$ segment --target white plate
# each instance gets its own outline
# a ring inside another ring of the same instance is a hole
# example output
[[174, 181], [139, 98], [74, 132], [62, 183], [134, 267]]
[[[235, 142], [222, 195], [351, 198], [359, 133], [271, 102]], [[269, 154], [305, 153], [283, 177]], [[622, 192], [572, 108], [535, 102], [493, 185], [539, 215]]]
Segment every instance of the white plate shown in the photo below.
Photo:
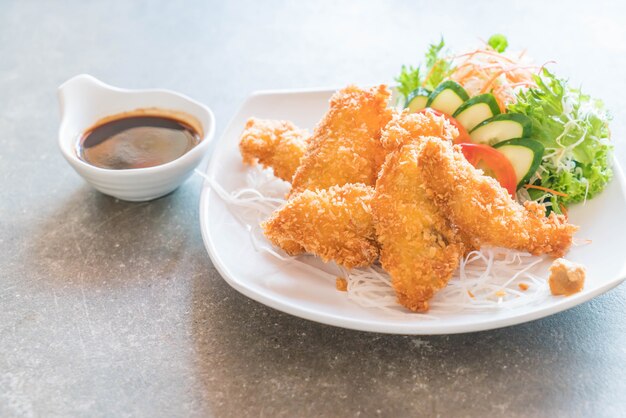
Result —
[[[214, 265], [229, 284], [243, 294], [268, 306], [299, 317], [339, 327], [376, 332], [406, 334], [449, 334], [492, 329], [522, 323], [550, 315], [571, 308], [607, 291], [622, 282], [626, 276], [626, 223], [624, 219], [626, 196], [622, 171], [616, 161], [614, 179], [603, 193], [586, 204], [572, 207], [570, 211], [570, 221], [582, 227], [576, 236], [593, 240], [591, 244], [573, 248], [566, 257], [571, 260], [582, 263], [588, 268], [584, 291], [569, 297], [551, 297], [539, 304], [485, 314], [467, 313], [451, 314], [435, 320], [416, 319], [408, 315], [395, 315], [379, 309], [362, 307], [349, 300], [344, 292], [336, 291], [334, 282], [316, 275], [296, 264], [287, 264], [253, 248], [247, 228], [237, 221], [221, 199], [205, 183], [200, 200], [200, 217], [203, 240]], [[302, 127], [313, 128], [327, 109], [332, 90], [256, 92], [243, 104], [216, 145], [207, 174], [229, 191], [244, 187], [247, 168], [243, 166], [238, 149], [238, 140], [248, 117], [287, 119]]]

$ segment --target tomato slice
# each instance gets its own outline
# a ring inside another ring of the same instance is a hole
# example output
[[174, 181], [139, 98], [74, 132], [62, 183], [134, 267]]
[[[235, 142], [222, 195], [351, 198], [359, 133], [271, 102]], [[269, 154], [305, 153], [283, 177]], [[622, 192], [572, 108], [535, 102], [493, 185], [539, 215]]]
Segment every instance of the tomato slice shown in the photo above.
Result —
[[475, 167], [482, 170], [485, 174], [495, 178], [514, 198], [515, 196], [517, 182], [515, 172], [509, 160], [501, 153], [494, 148], [484, 144], [462, 143], [460, 145], [465, 158]]
[[471, 142], [471, 138], [465, 128], [454, 118], [446, 113], [440, 111], [435, 109], [429, 108], [424, 108], [414, 113], [424, 113], [429, 112], [434, 114], [438, 116], [442, 116], [447, 119], [449, 123], [456, 127], [460, 135], [453, 140], [455, 144], [463, 143], [467, 143]]

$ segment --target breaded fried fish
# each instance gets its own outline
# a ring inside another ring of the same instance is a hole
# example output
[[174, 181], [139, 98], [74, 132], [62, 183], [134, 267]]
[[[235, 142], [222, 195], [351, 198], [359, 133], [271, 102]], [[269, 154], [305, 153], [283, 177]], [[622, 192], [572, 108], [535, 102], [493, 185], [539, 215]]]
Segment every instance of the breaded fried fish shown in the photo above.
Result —
[[428, 302], [433, 296], [435, 292], [445, 286], [455, 270], [464, 251], [464, 247], [458, 235], [444, 215], [427, 195], [423, 180], [424, 174], [418, 164], [418, 158], [422, 138], [417, 137], [414, 141], [402, 146], [397, 150], [389, 154], [377, 182], [372, 207], [377, 237], [381, 247], [380, 260], [383, 267], [390, 275], [399, 303], [411, 310], [421, 312], [428, 311]]
[[276, 176], [290, 183], [305, 151], [307, 142], [310, 136], [309, 132], [298, 128], [292, 123], [288, 121], [250, 118], [247, 122], [241, 137], [239, 147], [244, 163], [252, 165], [259, 163], [268, 168], [272, 168]]
[[448, 122], [446, 118], [433, 112], [413, 113], [408, 113], [408, 109], [402, 112], [395, 114], [391, 120], [384, 129], [381, 136], [381, 142], [385, 150], [389, 152], [396, 150], [406, 143], [412, 142], [423, 136], [433, 136], [452, 141], [459, 135], [457, 128]]
[[385, 85], [365, 90], [352, 85], [335, 93], [330, 100], [330, 108], [318, 125], [309, 141], [309, 145], [300, 165], [295, 174], [292, 183], [292, 195], [306, 190], [325, 189], [332, 186], [353, 183], [362, 183], [370, 186], [374, 185], [381, 165], [384, 160], [385, 153], [380, 142], [381, 130], [391, 118], [392, 110], [387, 105], [390, 93]]
[[461, 230], [473, 239], [477, 247], [486, 244], [526, 251], [534, 255], [547, 254], [556, 257], [562, 257], [571, 246], [573, 233], [577, 230], [576, 226], [569, 224], [563, 216], [552, 213], [546, 218], [544, 206], [529, 201], [523, 206], [514, 201], [506, 190], [493, 178], [483, 175], [482, 171], [474, 168], [465, 158], [458, 147], [437, 138], [429, 138], [424, 141], [418, 162], [422, 169], [427, 189], [440, 211], [448, 217]]
[[370, 204], [374, 191], [372, 187], [361, 184], [347, 184], [343, 186], [334, 186], [327, 189], [313, 191], [307, 190], [292, 197], [286, 205], [274, 213], [262, 226], [266, 236], [272, 243], [291, 255], [307, 252], [320, 256], [325, 262], [332, 261], [347, 268], [370, 265], [377, 259], [378, 252]]

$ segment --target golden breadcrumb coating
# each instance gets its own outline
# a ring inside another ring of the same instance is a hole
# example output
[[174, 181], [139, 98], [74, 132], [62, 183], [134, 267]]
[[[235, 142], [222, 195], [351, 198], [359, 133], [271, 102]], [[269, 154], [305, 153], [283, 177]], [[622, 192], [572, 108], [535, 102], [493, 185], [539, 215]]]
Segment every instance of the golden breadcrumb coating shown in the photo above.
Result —
[[306, 149], [307, 141], [310, 136], [308, 131], [298, 128], [289, 121], [273, 120], [264, 120], [250, 117], [241, 136], [239, 147], [244, 163], [253, 165], [258, 162], [267, 168], [271, 166], [276, 176], [290, 183]]
[[472, 238], [476, 247], [486, 244], [526, 251], [534, 255], [547, 254], [556, 257], [562, 257], [571, 246], [573, 233], [578, 229], [575, 225], [568, 224], [565, 217], [552, 213], [546, 218], [544, 206], [533, 202], [528, 202], [523, 206], [514, 201], [508, 193], [494, 178], [483, 175], [482, 171], [474, 168], [464, 157], [459, 147], [436, 138], [426, 138], [419, 159], [428, 191], [441, 211], [461, 230]]
[[385, 85], [364, 90], [352, 85], [334, 94], [330, 101], [330, 108], [318, 125], [309, 141], [309, 145], [300, 165], [295, 174], [292, 184], [292, 195], [306, 190], [325, 189], [332, 186], [353, 183], [361, 183], [373, 186], [385, 155], [380, 140], [381, 130], [391, 118], [392, 110], [387, 105], [390, 93]]
[[348, 283], [346, 279], [342, 277], [336, 277], [336, 288], [339, 292], [340, 291], [346, 292], [348, 289]]
[[409, 113], [406, 109], [400, 113], [396, 113], [384, 129], [381, 136], [381, 142], [386, 151], [390, 152], [399, 148], [403, 145], [416, 140], [421, 136], [432, 136], [453, 141], [459, 134], [458, 129], [454, 126], [444, 117], [431, 112], [419, 113]]
[[378, 252], [370, 204], [374, 191], [372, 187], [361, 184], [349, 184], [342, 186], [333, 186], [328, 189], [313, 191], [307, 190], [293, 197], [285, 206], [274, 213], [262, 226], [267, 237], [272, 243], [291, 255], [307, 252], [317, 255], [327, 262], [331, 260], [347, 268], [370, 265], [377, 259]]
[[417, 162], [420, 146], [420, 140], [401, 146], [397, 151], [389, 154], [377, 182], [372, 207], [377, 237], [381, 247], [380, 260], [383, 267], [390, 275], [399, 303], [411, 310], [423, 312], [428, 310], [428, 302], [436, 291], [444, 287], [457, 267], [464, 250], [462, 242], [443, 214], [428, 197], [423, 182], [423, 173]]
[[[419, 143], [422, 137], [431, 136], [447, 140], [452, 141], [459, 135], [458, 129], [450, 123], [447, 119], [432, 112], [418, 113], [410, 113], [406, 110], [394, 114], [391, 120], [383, 130], [381, 137], [381, 143], [387, 152], [395, 151], [405, 144], [414, 143]], [[463, 231], [458, 231], [461, 240], [464, 244], [465, 251], [469, 252], [475, 249], [473, 242]]]

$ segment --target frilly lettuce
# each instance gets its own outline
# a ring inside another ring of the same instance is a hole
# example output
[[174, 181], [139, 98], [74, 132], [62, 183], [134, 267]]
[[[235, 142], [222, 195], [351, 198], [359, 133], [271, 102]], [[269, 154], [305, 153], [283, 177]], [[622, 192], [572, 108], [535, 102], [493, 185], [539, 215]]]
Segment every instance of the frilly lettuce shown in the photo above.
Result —
[[[591, 198], [603, 190], [612, 177], [610, 133], [608, 125], [610, 118], [601, 101], [593, 99], [578, 89], [570, 87], [565, 80], [559, 79], [544, 69], [541, 75], [534, 78], [538, 86], [518, 92], [516, 103], [509, 105], [508, 111], [525, 114], [532, 120], [532, 137], [543, 143], [546, 149], [535, 184], [563, 193], [565, 197], [552, 196], [547, 198], [555, 211], [560, 212], [560, 204], [566, 205], [583, 201]], [[532, 199], [540, 198], [542, 192], [535, 190], [529, 190]]]
[[400, 75], [395, 79], [398, 83], [398, 90], [406, 99], [411, 92], [420, 86], [432, 91], [438, 86], [440, 82], [447, 78], [453, 68], [451, 60], [440, 56], [446, 44], [442, 37], [438, 43], [431, 44], [425, 56], [425, 66], [422, 73], [422, 68], [419, 64], [417, 67], [409, 66], [402, 66]]

